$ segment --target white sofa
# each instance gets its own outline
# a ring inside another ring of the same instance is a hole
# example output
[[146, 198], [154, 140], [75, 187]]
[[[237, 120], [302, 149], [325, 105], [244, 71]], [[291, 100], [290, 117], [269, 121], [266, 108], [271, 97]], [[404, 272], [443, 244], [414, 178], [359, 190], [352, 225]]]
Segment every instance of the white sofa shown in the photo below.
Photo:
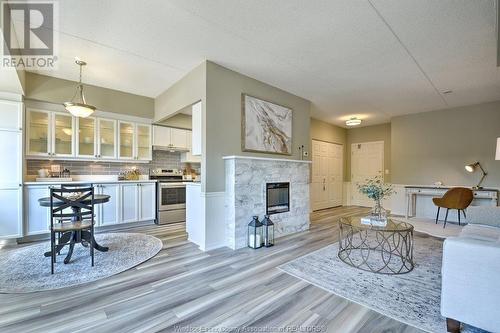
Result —
[[465, 226], [459, 236], [447, 238], [444, 243], [443, 252], [442, 279], [441, 314], [447, 318], [448, 332], [460, 332], [457, 329], [461, 322], [492, 332], [500, 332], [500, 207], [477, 207], [469, 207], [467, 211], [469, 224]]

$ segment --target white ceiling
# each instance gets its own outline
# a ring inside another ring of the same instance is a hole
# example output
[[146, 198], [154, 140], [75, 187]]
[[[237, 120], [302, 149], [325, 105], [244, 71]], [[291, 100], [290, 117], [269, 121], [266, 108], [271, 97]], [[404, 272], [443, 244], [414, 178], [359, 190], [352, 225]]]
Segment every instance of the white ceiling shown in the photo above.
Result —
[[[147, 1], [125, 0], [106, 1], [98, 0], [59, 0], [60, 59], [58, 71], [41, 73], [77, 81], [77, 68], [73, 62], [76, 55], [89, 63], [84, 73], [84, 82], [91, 84], [151, 97], [155, 97], [205, 59], [210, 60], [308, 99], [315, 104], [312, 116], [342, 126], [344, 120], [354, 115], [363, 118], [365, 125], [387, 122], [392, 116], [490, 101], [500, 99], [500, 73], [496, 65], [496, 0], [258, 0], [151, 0]], [[442, 94], [451, 89], [452, 94]]]

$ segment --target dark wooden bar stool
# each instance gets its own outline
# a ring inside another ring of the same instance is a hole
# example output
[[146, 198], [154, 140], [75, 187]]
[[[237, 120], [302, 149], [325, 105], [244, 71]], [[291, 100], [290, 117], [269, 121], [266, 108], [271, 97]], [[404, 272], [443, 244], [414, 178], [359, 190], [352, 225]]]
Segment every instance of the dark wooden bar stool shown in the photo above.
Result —
[[473, 199], [473, 193], [471, 189], [459, 187], [449, 189], [442, 198], [434, 198], [432, 199], [435, 205], [438, 207], [436, 219], [436, 224], [438, 223], [440, 208], [446, 208], [446, 214], [444, 222], [443, 228], [445, 228], [449, 211], [451, 209], [457, 209], [458, 218], [459, 226], [461, 223], [461, 217], [460, 213], [461, 211], [466, 219], [465, 209], [469, 206]]
[[[50, 203], [51, 219], [50, 223], [51, 241], [51, 274], [54, 274], [54, 265], [56, 261], [56, 256], [64, 246], [69, 245], [69, 251], [63, 263], [68, 263], [72, 255], [75, 243], [80, 243], [85, 246], [90, 248], [91, 266], [94, 266], [94, 245], [89, 243], [94, 239], [94, 189], [92, 185], [63, 185], [59, 188], [51, 188], [50, 193]], [[58, 237], [56, 242], [56, 233]]]

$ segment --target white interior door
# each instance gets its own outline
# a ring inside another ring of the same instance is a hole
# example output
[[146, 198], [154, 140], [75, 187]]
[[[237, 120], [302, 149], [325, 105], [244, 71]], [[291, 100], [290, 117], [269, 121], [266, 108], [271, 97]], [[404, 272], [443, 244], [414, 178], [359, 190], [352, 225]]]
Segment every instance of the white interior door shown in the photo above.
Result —
[[360, 193], [357, 188], [357, 185], [366, 181], [366, 179], [378, 176], [383, 176], [384, 162], [384, 141], [374, 142], [356, 143], [351, 145], [351, 181], [352, 187], [351, 204], [354, 205], [369, 207], [373, 206], [373, 202], [364, 195]]
[[342, 205], [342, 182], [343, 146], [336, 144], [313, 140], [312, 145], [312, 170], [311, 197], [312, 209], [317, 210]]

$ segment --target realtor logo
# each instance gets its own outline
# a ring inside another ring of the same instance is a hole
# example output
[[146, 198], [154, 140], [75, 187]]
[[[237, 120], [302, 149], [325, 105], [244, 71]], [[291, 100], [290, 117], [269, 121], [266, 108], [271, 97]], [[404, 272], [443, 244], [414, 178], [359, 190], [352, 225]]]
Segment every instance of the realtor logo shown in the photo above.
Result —
[[15, 67], [22, 66], [26, 69], [54, 69], [54, 64], [57, 59], [55, 52], [57, 39], [56, 32], [56, 10], [57, 3], [53, 1], [1, 1], [1, 11], [3, 39], [4, 39], [2, 54], [2, 67]]

